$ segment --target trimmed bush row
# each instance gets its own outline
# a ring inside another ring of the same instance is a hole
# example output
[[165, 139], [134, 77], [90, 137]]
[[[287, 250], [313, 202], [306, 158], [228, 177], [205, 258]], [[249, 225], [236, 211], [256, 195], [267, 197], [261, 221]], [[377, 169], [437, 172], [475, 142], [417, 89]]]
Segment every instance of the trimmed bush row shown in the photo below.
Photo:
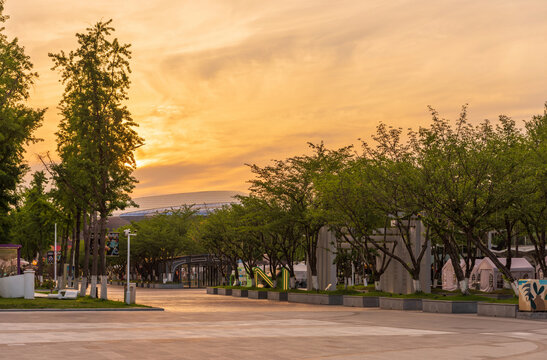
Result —
[[516, 318], [547, 318], [547, 313], [534, 313], [530, 316], [528, 313], [518, 312], [518, 305], [514, 304], [480, 302], [481, 301], [437, 300], [414, 298], [407, 298], [372, 296], [348, 295], [315, 293], [299, 292], [290, 292], [259, 290], [230, 289], [222, 288], [207, 288], [207, 294], [215, 294], [239, 297], [247, 297], [253, 299], [265, 299], [269, 300], [321, 305], [341, 305], [351, 307], [377, 307], [388, 310], [420, 311], [434, 313], [462, 313], [477, 314], [481, 316], [486, 316]]

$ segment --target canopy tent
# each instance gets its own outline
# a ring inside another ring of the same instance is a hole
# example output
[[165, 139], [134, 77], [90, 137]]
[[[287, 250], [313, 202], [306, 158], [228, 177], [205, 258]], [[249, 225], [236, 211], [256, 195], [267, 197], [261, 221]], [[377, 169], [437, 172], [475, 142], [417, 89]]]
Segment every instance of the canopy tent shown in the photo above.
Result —
[[[478, 281], [480, 284], [480, 291], [491, 292], [495, 290], [504, 288], [504, 282], [503, 275], [489, 258], [484, 258], [478, 268], [477, 273]], [[517, 279], [530, 279], [534, 278], [535, 272], [535, 268], [524, 258], [512, 258], [510, 272]], [[498, 258], [501, 264], [505, 266], [507, 259], [505, 258]]]
[[[442, 269], [442, 290], [453, 291], [459, 288], [453, 265], [450, 258], [444, 265]], [[470, 286], [476, 281], [476, 272], [480, 263], [481, 263], [482, 259], [476, 259], [475, 264], [471, 273]], [[465, 273], [466, 267], [465, 260], [461, 259], [460, 262], [460, 266]]]

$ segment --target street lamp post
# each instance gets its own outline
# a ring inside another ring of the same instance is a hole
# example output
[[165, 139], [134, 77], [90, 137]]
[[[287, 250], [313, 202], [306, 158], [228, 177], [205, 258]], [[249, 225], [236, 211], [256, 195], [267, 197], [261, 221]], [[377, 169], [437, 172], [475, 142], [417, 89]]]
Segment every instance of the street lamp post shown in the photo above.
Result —
[[127, 268], [126, 283], [127, 281], [126, 290], [126, 303], [130, 305], [130, 289], [129, 285], [130, 273], [130, 237], [136, 235], [134, 232], [132, 235], [130, 229], [126, 229], [124, 232], [128, 239], [127, 256]]
[[58, 290], [57, 275], [57, 223], [55, 223], [54, 232], [54, 278], [55, 286]]

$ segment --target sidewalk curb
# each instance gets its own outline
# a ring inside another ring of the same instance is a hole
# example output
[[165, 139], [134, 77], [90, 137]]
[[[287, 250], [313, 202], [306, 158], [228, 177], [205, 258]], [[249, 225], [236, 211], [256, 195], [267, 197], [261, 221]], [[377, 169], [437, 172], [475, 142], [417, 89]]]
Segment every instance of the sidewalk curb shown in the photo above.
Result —
[[0, 309], [0, 312], [83, 312], [81, 311], [89, 312], [112, 311], [122, 311], [126, 312], [143, 311], [164, 311], [164, 308], [125, 308], [127, 309], [121, 308], [69, 308], [65, 309], [45, 308], [43, 309]]

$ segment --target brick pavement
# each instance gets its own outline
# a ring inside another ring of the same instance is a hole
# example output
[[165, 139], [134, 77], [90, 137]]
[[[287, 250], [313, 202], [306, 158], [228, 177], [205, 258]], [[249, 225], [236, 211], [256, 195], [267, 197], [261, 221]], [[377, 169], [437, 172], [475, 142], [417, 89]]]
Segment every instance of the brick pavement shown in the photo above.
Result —
[[[543, 322], [478, 317], [474, 315], [447, 315], [327, 306], [286, 303], [209, 295], [203, 290], [174, 290], [138, 289], [137, 302], [164, 307], [166, 312], [131, 313], [127, 312], [27, 313], [0, 313], [0, 359], [213, 359], [428, 359], [432, 358], [453, 359], [491, 359], [495, 358], [544, 359], [547, 355], [547, 324]], [[121, 287], [109, 287], [110, 298], [122, 298]]]

